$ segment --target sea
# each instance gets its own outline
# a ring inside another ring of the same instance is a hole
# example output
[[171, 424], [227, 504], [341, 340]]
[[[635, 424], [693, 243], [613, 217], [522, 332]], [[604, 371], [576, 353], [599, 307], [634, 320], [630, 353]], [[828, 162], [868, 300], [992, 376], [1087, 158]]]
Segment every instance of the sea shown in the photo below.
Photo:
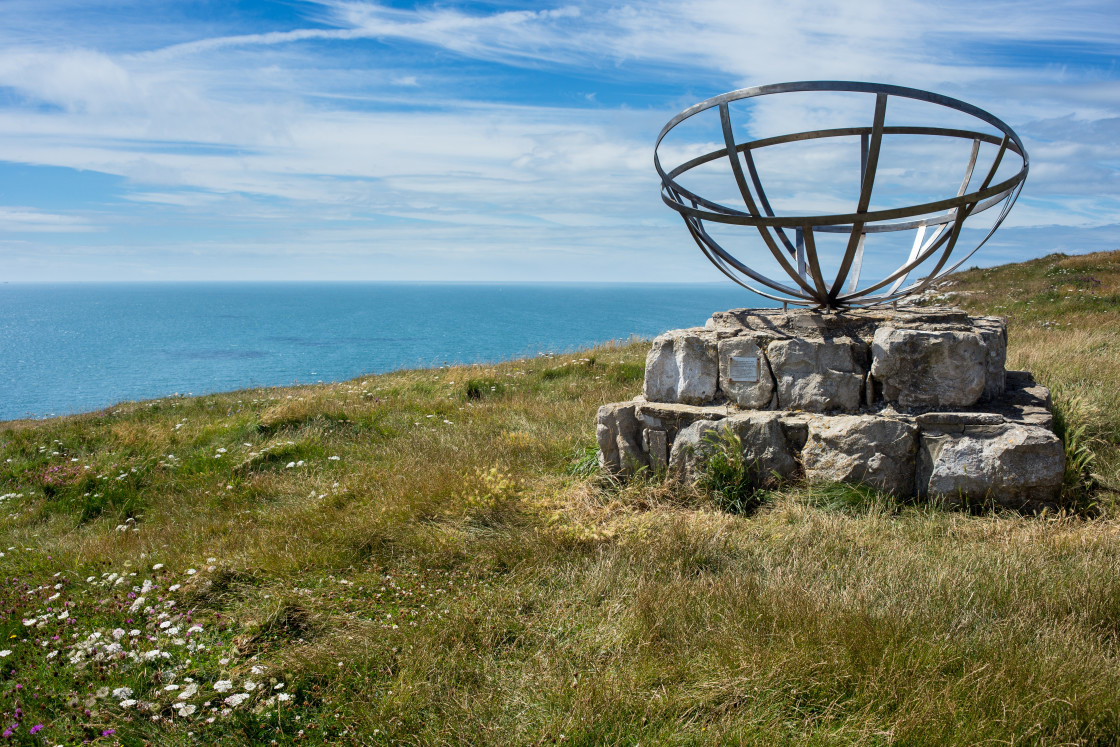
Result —
[[47, 417], [104, 409], [119, 402], [270, 386], [333, 381], [402, 369], [485, 362], [575, 351], [608, 341], [652, 336], [669, 329], [700, 325], [715, 311], [743, 307], [771, 307], [774, 303], [732, 284], [415, 283], [90, 283], [58, 284], [0, 283], [0, 420]]

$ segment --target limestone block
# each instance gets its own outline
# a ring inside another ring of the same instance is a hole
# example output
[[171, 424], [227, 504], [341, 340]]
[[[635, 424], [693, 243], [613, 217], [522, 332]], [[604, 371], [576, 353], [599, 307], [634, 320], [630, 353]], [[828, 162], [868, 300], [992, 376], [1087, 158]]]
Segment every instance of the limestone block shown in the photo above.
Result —
[[754, 339], [747, 337], [733, 337], [718, 341], [719, 377], [719, 387], [729, 399], [742, 407], [757, 409], [769, 407], [775, 389], [774, 380], [768, 360]]
[[785, 434], [782, 414], [775, 412], [759, 411], [741, 413], [727, 418], [719, 425], [737, 435], [742, 446], [742, 455], [745, 464], [751, 465], [762, 474], [767, 476], [788, 477], [799, 469], [798, 462]]
[[718, 446], [720, 437], [729, 432], [739, 437], [744, 464], [752, 465], [762, 476], [788, 476], [798, 469], [797, 461], [781, 426], [782, 415], [776, 412], [754, 411], [735, 415], [719, 421], [709, 420], [698, 421], [681, 430], [674, 441], [670, 457], [670, 469], [673, 473], [690, 480], [696, 479], [703, 464]]
[[715, 448], [714, 439], [718, 438], [717, 426], [720, 421], [710, 420], [697, 420], [681, 430], [673, 442], [669, 459], [669, 472], [686, 481], [695, 481], [703, 464]]
[[997, 413], [981, 412], [928, 412], [916, 416], [914, 420], [923, 432], [932, 431], [947, 433], [963, 433], [966, 427], [975, 426], [988, 426], [1004, 424], [1005, 420], [1003, 416]]
[[665, 430], [669, 444], [674, 440], [678, 431], [698, 420], [720, 420], [726, 416], [728, 409], [724, 406], [699, 406], [674, 403], [650, 402], [639, 398], [636, 405], [635, 413], [641, 424], [647, 429]]
[[832, 481], [867, 484], [900, 497], [913, 496], [915, 488], [915, 476], [918, 436], [916, 427], [904, 421], [869, 415], [844, 415], [814, 418], [809, 424], [807, 441], [801, 455], [806, 478], [816, 481]]
[[975, 328], [980, 335], [987, 352], [987, 360], [985, 388], [981, 400], [990, 401], [996, 400], [1005, 393], [1005, 373], [1007, 338], [1006, 325], [1002, 320], [996, 317], [978, 317], [973, 320]]
[[935, 331], [879, 327], [873, 337], [871, 373], [885, 400], [903, 407], [965, 407], [976, 403], [985, 391], [989, 359], [981, 334], [973, 331]]
[[1017, 424], [966, 427], [962, 433], [923, 432], [921, 437], [918, 472], [918, 495], [938, 497], [955, 504], [966, 500], [1010, 507], [1034, 509], [1054, 504], [1059, 496], [1065, 468], [1064, 448], [1060, 439], [1045, 427]]
[[647, 357], [643, 393], [648, 400], [662, 402], [676, 402], [699, 405], [709, 403], [715, 396], [718, 379], [718, 362], [717, 345], [714, 333], [699, 328], [671, 331], [656, 337]]
[[1006, 390], [1003, 396], [997, 401], [995, 409], [1001, 413], [1009, 421], [1042, 427], [1049, 430], [1053, 429], [1052, 403], [1049, 389], [1036, 383], [1031, 374], [1025, 371], [1007, 371]]
[[598, 409], [596, 435], [599, 447], [599, 463], [601, 468], [611, 474], [627, 476], [633, 475], [638, 469], [648, 464], [648, 460], [641, 446], [641, 426], [635, 414], [637, 401], [607, 404]]
[[856, 412], [860, 408], [865, 375], [867, 371], [867, 345], [857, 340], [832, 341], [804, 339], [789, 339], [772, 342], [765, 351], [777, 384], [778, 407], [782, 409], [799, 409], [815, 412], [834, 410]]

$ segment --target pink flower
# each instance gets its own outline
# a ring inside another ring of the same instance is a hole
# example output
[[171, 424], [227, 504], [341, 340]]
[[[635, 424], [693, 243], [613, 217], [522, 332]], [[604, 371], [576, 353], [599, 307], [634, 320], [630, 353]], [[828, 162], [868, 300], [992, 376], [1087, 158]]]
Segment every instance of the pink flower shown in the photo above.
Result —
[[35, 734], [45, 727], [41, 723], [31, 727], [29, 731], [31, 734]]

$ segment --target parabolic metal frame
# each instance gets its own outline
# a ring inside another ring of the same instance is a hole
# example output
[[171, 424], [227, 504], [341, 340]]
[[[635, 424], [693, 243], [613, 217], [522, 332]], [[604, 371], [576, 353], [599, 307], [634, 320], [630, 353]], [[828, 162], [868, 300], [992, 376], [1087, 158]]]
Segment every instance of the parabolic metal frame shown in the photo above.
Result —
[[[963, 101], [919, 89], [863, 82], [809, 81], [758, 86], [725, 93], [690, 107], [669, 121], [658, 136], [653, 153], [664, 202], [682, 216], [690, 233], [705, 256], [734, 282], [764, 297], [791, 304], [831, 309], [874, 306], [919, 293], [935, 280], [957, 269], [983, 245], [1006, 217], [1024, 185], [1030, 162], [1020, 137], [998, 117]], [[859, 138], [861, 150], [860, 190], [854, 213], [819, 215], [775, 214], [756, 168], [754, 153], [769, 146], [826, 138]], [[869, 210], [883, 139], [902, 135], [971, 140], [972, 149], [956, 196], [901, 208]], [[737, 143], [734, 136], [729, 102], [774, 94], [823, 91], [874, 94], [874, 109], [871, 126], [813, 130]], [[659, 149], [666, 135], [684, 120], [718, 106], [724, 146], [665, 170]], [[922, 126], [888, 126], [884, 123], [890, 97], [914, 99], [961, 112], [994, 127], [1001, 135], [963, 129]], [[793, 281], [793, 285], [767, 277], [730, 254], [711, 236], [704, 224], [708, 222], [755, 227], [770, 254]], [[908, 255], [892, 273], [861, 284], [865, 242], [869, 234], [909, 230], [917, 232]], [[732, 207], [708, 200], [678, 184], [678, 178], [695, 168], [722, 158], [727, 158], [744, 206]], [[981, 241], [950, 265], [965, 219], [995, 207], [999, 211], [993, 225]], [[815, 239], [817, 233], [847, 233], [846, 246], [834, 279], [823, 277]], [[982, 142], [999, 146], [979, 185], [970, 191]], [[1021, 168], [1011, 177], [993, 185], [998, 169], [1009, 153], [1022, 159]], [[908, 282], [913, 271], [929, 261], [929, 272]]]

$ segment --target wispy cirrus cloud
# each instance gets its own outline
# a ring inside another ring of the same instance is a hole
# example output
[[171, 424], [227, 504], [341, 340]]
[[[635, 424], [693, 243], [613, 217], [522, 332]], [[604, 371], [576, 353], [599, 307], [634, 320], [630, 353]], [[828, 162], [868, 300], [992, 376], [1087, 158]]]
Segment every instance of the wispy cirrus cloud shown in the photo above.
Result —
[[[403, 277], [431, 274], [431, 261], [410, 262], [411, 253], [472, 249], [477, 277], [507, 271], [509, 231], [523, 233], [521, 267], [555, 274], [566, 249], [593, 271], [635, 272], [622, 260], [641, 250], [640, 278], [710, 277], [673, 215], [660, 204], [650, 160], [653, 136], [670, 115], [703, 97], [741, 86], [795, 79], [869, 79], [932, 88], [976, 103], [1005, 117], [1026, 138], [1034, 160], [1031, 181], [1011, 220], [1020, 226], [1064, 225], [1073, 231], [1120, 222], [1120, 140], [1114, 136], [1120, 82], [1105, 60], [1120, 44], [1107, 3], [1078, 3], [1057, 9], [1041, 3], [945, 4], [879, 0], [846, 6], [812, 0], [788, 2], [566, 2], [543, 8], [457, 3], [398, 8], [375, 2], [331, 1], [296, 5], [297, 14], [275, 18], [270, 4], [258, 5], [259, 18], [180, 18], [172, 29], [143, 5], [74, 5], [77, 21], [45, 6], [13, 0], [0, 13], [10, 31], [0, 48], [0, 162], [91, 171], [119, 178], [115, 194], [86, 195], [64, 210], [44, 203], [35, 209], [81, 222], [93, 206], [115, 217], [109, 231], [160, 267], [159, 243], [177, 244], [184, 234], [219, 263], [232, 253], [222, 234], [313, 264], [322, 246], [349, 257], [357, 268], [376, 246], [381, 263]], [[750, 127], [785, 131], [842, 114], [848, 104], [814, 108], [782, 101], [758, 108]], [[112, 27], [80, 22], [93, 6], [112, 17]], [[54, 43], [35, 31], [48, 21], [57, 29]], [[362, 223], [362, 230], [334, 231], [348, 221]], [[2, 193], [0, 202], [35, 204]], [[152, 42], [137, 43], [141, 27]]]
[[94, 225], [87, 220], [78, 216], [45, 212], [33, 208], [12, 206], [0, 206], [0, 231], [16, 234], [21, 233], [85, 233], [102, 229]]

